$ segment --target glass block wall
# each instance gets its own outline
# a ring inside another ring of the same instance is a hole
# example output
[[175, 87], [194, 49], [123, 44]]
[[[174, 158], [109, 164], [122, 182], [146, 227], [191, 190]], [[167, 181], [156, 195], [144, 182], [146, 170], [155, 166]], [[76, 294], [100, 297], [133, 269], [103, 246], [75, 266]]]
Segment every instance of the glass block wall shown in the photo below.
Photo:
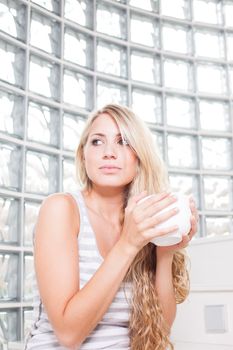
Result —
[[92, 109], [113, 101], [131, 106], [148, 123], [158, 142], [162, 154], [168, 166], [172, 189], [188, 194], [193, 193], [200, 212], [199, 236], [223, 236], [232, 234], [233, 210], [232, 198], [233, 152], [233, 0], [199, 0], [60, 0], [0, 0], [0, 206], [0, 349], [6, 341], [22, 341], [32, 315], [32, 233], [39, 206], [44, 197], [52, 192], [75, 189], [73, 156], [85, 118]]

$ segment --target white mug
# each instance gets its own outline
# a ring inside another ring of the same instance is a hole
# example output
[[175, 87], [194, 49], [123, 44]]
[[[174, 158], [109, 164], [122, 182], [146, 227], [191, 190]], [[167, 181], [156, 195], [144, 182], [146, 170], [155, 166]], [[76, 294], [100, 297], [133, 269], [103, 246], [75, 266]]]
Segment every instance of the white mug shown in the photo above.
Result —
[[[173, 193], [177, 199], [176, 201], [160, 211], [155, 215], [159, 215], [173, 208], [178, 208], [179, 210], [177, 213], [165, 221], [155, 226], [158, 229], [162, 229], [170, 227], [177, 225], [179, 229], [175, 232], [165, 235], [156, 237], [150, 241], [159, 246], [168, 246], [173, 245], [178, 243], [182, 240], [182, 236], [188, 234], [191, 228], [191, 224], [190, 222], [191, 216], [191, 212], [189, 204], [189, 197], [181, 193]], [[139, 201], [139, 204], [147, 198], [151, 197], [151, 195], [146, 197]]]

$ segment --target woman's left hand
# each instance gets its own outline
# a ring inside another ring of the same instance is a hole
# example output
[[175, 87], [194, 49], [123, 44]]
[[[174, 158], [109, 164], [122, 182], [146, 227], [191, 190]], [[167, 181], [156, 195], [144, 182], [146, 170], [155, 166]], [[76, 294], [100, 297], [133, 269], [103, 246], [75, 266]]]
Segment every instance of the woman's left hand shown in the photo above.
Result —
[[191, 216], [191, 228], [188, 234], [183, 236], [181, 242], [177, 244], [170, 246], [157, 246], [157, 253], [160, 254], [172, 254], [176, 252], [176, 251], [187, 247], [193, 236], [196, 234], [198, 226], [198, 217], [199, 217], [197, 209], [193, 198], [190, 198], [190, 202]]

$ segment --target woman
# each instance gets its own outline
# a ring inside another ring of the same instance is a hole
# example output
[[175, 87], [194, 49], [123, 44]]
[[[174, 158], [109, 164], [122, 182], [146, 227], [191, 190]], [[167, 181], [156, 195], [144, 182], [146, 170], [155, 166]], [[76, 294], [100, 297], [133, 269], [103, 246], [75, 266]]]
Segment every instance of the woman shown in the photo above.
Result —
[[[82, 134], [76, 155], [76, 168], [81, 190], [76, 193], [60, 193], [49, 196], [42, 204], [35, 232], [35, 266], [39, 291], [37, 319], [26, 342], [26, 349], [80, 349], [84, 350], [113, 349], [151, 350], [173, 348], [169, 338], [169, 332], [176, 314], [176, 303], [182, 302], [188, 294], [189, 281], [185, 263], [185, 256], [183, 250], [196, 231], [197, 223], [197, 213], [194, 203], [190, 202], [192, 212], [191, 229], [188, 236], [183, 237], [182, 242], [176, 245], [167, 247], [157, 247], [150, 242], [151, 239], [177, 230], [174, 226], [162, 231], [157, 229], [157, 225], [177, 213], [177, 209], [159, 212], [177, 199], [169, 193], [166, 174], [163, 165], [154, 148], [150, 131], [132, 111], [125, 107], [113, 104], [107, 106], [91, 115]], [[148, 193], [154, 195], [140, 202]]]

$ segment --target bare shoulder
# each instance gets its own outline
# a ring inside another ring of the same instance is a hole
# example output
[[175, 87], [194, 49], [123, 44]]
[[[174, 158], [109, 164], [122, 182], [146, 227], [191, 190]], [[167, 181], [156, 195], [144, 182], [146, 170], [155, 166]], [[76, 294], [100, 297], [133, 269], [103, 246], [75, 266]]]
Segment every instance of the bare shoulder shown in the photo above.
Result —
[[42, 203], [39, 214], [39, 221], [43, 221], [45, 220], [51, 221], [55, 224], [60, 224], [65, 222], [69, 223], [75, 228], [77, 233], [79, 230], [79, 225], [80, 221], [79, 214], [79, 210], [75, 200], [70, 194], [66, 193], [54, 193], [45, 198]]

